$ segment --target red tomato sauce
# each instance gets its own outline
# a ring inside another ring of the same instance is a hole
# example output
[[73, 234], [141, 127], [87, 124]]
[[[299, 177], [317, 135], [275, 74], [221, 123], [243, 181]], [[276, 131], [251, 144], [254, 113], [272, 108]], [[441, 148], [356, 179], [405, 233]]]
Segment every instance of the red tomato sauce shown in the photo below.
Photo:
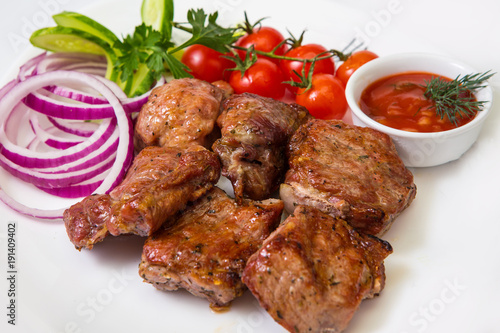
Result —
[[[441, 117], [437, 115], [433, 101], [425, 97], [425, 84], [433, 78], [438, 77], [449, 81], [451, 79], [434, 74], [423, 72], [406, 72], [388, 76], [377, 81], [371, 84], [363, 91], [360, 101], [360, 109], [371, 118], [384, 125], [397, 129], [414, 132], [436, 132], [449, 130], [458, 127], [445, 116], [441, 120]], [[462, 118], [458, 117], [456, 125], [461, 126], [471, 121], [475, 117], [475, 112], [473, 117]]]

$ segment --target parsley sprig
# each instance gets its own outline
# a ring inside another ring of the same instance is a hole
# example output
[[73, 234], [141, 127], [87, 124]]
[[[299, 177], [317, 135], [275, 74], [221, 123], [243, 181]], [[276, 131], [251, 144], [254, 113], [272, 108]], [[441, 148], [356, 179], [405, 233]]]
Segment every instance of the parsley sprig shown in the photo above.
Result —
[[187, 24], [174, 22], [172, 23], [174, 27], [192, 34], [190, 38], [179, 46], [172, 50], [173, 53], [192, 45], [197, 44], [201, 44], [211, 48], [219, 52], [224, 53], [228, 51], [228, 46], [234, 43], [239, 38], [235, 34], [236, 28], [226, 28], [217, 24], [218, 12], [215, 12], [207, 16], [202, 8], [197, 10], [189, 10], [187, 16], [188, 21]]
[[[301, 73], [296, 73], [300, 78], [299, 82], [286, 82], [292, 85], [300, 87], [309, 87], [315, 63], [331, 57], [336, 57], [340, 60], [345, 60], [350, 54], [334, 50], [330, 50], [311, 59], [292, 58], [286, 55], [275, 54], [277, 50], [285, 43], [292, 47], [300, 45], [303, 39], [303, 32], [298, 40], [292, 35], [269, 52], [256, 51], [253, 47], [245, 48], [239, 47], [235, 43], [242, 34], [250, 33], [261, 26], [262, 18], [253, 24], [249, 21], [246, 12], [244, 24], [240, 24], [233, 27], [223, 27], [217, 23], [218, 13], [206, 14], [203, 9], [190, 9], [187, 13], [187, 21], [181, 23], [173, 21], [173, 0], [166, 0], [162, 24], [155, 28], [145, 23], [138, 25], [132, 33], [123, 37], [119, 38], [101, 24], [84, 15], [72, 13], [61, 13], [62, 17], [71, 15], [70, 19], [60, 20], [56, 23], [64, 29], [66, 37], [71, 36], [86, 39], [91, 43], [101, 47], [106, 56], [108, 67], [106, 77], [116, 82], [130, 98], [149, 91], [156, 81], [169, 73], [175, 78], [192, 77], [190, 69], [180, 61], [181, 50], [197, 43], [206, 46], [229, 56], [237, 64], [233, 70], [239, 70], [242, 74], [258, 60], [258, 56], [264, 56], [280, 60], [298, 61], [304, 64], [311, 64], [310, 69]], [[46, 28], [34, 33], [38, 37], [36, 46], [50, 50], [54, 41], [47, 42], [47, 38], [53, 38], [51, 28]], [[188, 33], [188, 38], [179, 45], [173, 42], [174, 28]], [[72, 50], [72, 45], [65, 40], [60, 41], [68, 50]], [[246, 55], [246, 59], [240, 59], [239, 54], [242, 49]]]
[[169, 71], [174, 78], [192, 77], [188, 68], [174, 54], [194, 44], [201, 44], [221, 52], [227, 52], [227, 46], [233, 43], [237, 37], [234, 34], [235, 28], [224, 28], [217, 24], [218, 12], [208, 15], [201, 9], [190, 9], [187, 14], [187, 23], [172, 23], [172, 27], [191, 33], [190, 38], [177, 47], [170, 39], [172, 34], [162, 33], [143, 23], [136, 27], [133, 33], [116, 42], [113, 47], [119, 55], [113, 69], [119, 73], [119, 83], [127, 95], [134, 94], [137, 80], [143, 80], [145, 85], [151, 84]]
[[120, 73], [120, 81], [125, 82], [133, 79], [134, 73], [140, 64], [146, 64], [153, 74], [154, 79], [158, 79], [163, 74], [164, 70], [163, 62], [170, 47], [175, 46], [172, 42], [166, 39], [164, 35], [158, 31], [154, 30], [151, 26], [147, 26], [143, 23], [135, 28], [133, 34], [126, 36], [122, 41], [118, 40], [113, 46], [121, 54], [114, 65], [115, 69]]
[[[275, 54], [282, 44], [286, 43], [295, 48], [302, 44], [304, 31], [297, 40], [290, 32], [290, 37], [285, 40], [271, 51], [267, 52], [256, 50], [252, 47], [246, 48], [236, 46], [235, 42], [239, 37], [239, 32], [250, 33], [256, 27], [260, 26], [263, 18], [251, 24], [246, 13], [244, 24], [240, 24], [233, 27], [222, 27], [217, 22], [218, 16], [217, 12], [207, 15], [203, 9], [190, 9], [187, 14], [187, 22], [182, 23], [176, 22], [171, 22], [171, 27], [188, 33], [190, 37], [178, 46], [171, 42], [171, 33], [167, 36], [143, 24], [137, 27], [132, 35], [125, 37], [123, 41], [115, 44], [121, 55], [115, 64], [115, 70], [121, 73], [120, 78], [126, 87], [133, 86], [133, 80], [137, 77], [138, 68], [143, 64], [149, 68], [152, 81], [159, 79], [168, 69], [174, 78], [192, 77], [188, 69], [174, 54], [194, 44], [202, 44], [224, 54], [231, 53], [227, 57], [235, 63], [235, 68], [230, 70], [239, 70], [242, 74], [258, 60], [258, 55], [281, 60], [299, 61], [312, 64], [307, 72], [304, 65], [301, 73], [296, 73], [300, 80], [284, 82], [297, 87], [310, 88], [315, 62], [332, 57], [335, 57], [342, 61], [348, 58], [350, 53], [333, 49], [309, 59], [303, 59]], [[245, 51], [246, 57], [242, 60], [238, 55], [237, 50]], [[349, 44], [346, 49], [353, 45]]]

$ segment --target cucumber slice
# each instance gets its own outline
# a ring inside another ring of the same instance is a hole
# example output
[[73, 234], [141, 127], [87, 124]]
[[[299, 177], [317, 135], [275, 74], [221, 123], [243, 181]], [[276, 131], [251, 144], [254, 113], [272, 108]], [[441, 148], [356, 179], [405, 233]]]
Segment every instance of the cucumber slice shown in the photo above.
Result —
[[54, 27], [45, 28], [35, 31], [30, 38], [30, 42], [35, 46], [53, 52], [78, 52], [104, 55], [106, 52], [105, 48], [109, 48], [108, 44], [100, 40], [94, 36], [78, 30], [58, 26]]
[[146, 64], [139, 64], [138, 68], [134, 74], [134, 78], [126, 88], [125, 86], [124, 92], [129, 96], [136, 96], [141, 95], [145, 93], [150, 89], [154, 82], [153, 74], [147, 66]]
[[154, 27], [152, 28], [163, 33], [169, 41], [171, 38], [172, 26], [171, 22], [173, 21], [174, 11], [174, 5], [173, 0], [143, 0], [141, 8], [141, 17], [144, 24]]
[[35, 46], [48, 51], [55, 52], [77, 52], [104, 55], [107, 60], [107, 69], [106, 78], [115, 81], [118, 74], [113, 68], [117, 58], [117, 56], [113, 50], [107, 42], [91, 34], [75, 29], [58, 26], [54, 27], [45, 28], [35, 31], [30, 38], [30, 42]]
[[54, 20], [58, 26], [75, 29], [77, 29], [95, 36], [108, 43], [111, 47], [119, 40], [117, 36], [111, 31], [96, 21], [84, 15], [78, 13], [65, 11], [60, 13], [52, 16]]

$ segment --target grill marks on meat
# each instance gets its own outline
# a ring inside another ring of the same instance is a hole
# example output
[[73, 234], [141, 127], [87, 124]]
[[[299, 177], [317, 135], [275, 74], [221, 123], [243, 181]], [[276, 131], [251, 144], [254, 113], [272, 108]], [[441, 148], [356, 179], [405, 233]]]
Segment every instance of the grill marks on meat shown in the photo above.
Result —
[[292, 212], [296, 204], [305, 204], [313, 206], [329, 214], [345, 219], [359, 230], [379, 237], [388, 229], [393, 221], [412, 201], [416, 194], [416, 187], [413, 181], [413, 176], [400, 159], [389, 136], [376, 130], [349, 125], [339, 121], [329, 121], [314, 119], [303, 126], [294, 134], [289, 145], [289, 169], [280, 190], [281, 197], [285, 202], [287, 211]]
[[152, 283], [159, 290], [175, 290], [182, 287], [195, 295], [208, 299], [212, 307], [225, 307], [235, 298], [241, 295], [246, 288], [242, 282], [240, 276], [250, 255], [257, 251], [264, 240], [280, 222], [283, 205], [282, 200], [270, 199], [259, 202], [246, 200], [240, 206], [222, 190], [216, 187], [206, 195], [175, 217], [168, 220], [160, 230], [147, 240], [144, 246], [139, 272], [146, 282]]
[[385, 277], [383, 261], [392, 251], [391, 246], [378, 238], [357, 232], [344, 220], [331, 217], [315, 208], [306, 206], [297, 206], [295, 210], [264, 243], [259, 251], [251, 256], [241, 278], [263, 307], [276, 321], [291, 332], [340, 332], [345, 329], [363, 299], [377, 295], [384, 287]]
[[65, 211], [64, 220], [68, 235], [70, 239], [77, 249], [86, 248], [91, 249], [95, 243], [101, 240], [109, 233], [115, 236], [122, 234], [136, 234], [142, 236], [149, 236], [160, 227], [166, 219], [185, 207], [188, 202], [196, 200], [213, 187], [220, 177], [220, 163], [216, 155], [200, 146], [192, 146], [185, 149], [173, 147], [148, 147], [142, 150], [136, 157], [123, 182], [108, 195], [89, 196]]
[[220, 111], [221, 102], [230, 92], [215, 86], [207, 82], [195, 79], [186, 78], [169, 81], [169, 83], [156, 88], [151, 93], [147, 102], [142, 108], [137, 119], [134, 141], [136, 150], [140, 150], [146, 146], [183, 146], [193, 144], [199, 144], [209, 148], [215, 139], [214, 135], [219, 133], [215, 125]]
[[223, 167], [222, 174], [231, 180], [237, 201], [247, 197], [255, 200], [259, 200], [269, 197], [278, 187], [286, 170], [286, 161], [285, 148], [291, 136], [309, 115], [306, 109], [297, 105], [290, 105], [276, 100], [246, 93], [238, 95], [233, 95], [224, 101], [223, 110], [217, 121], [223, 136], [213, 144], [213, 150], [220, 156]]

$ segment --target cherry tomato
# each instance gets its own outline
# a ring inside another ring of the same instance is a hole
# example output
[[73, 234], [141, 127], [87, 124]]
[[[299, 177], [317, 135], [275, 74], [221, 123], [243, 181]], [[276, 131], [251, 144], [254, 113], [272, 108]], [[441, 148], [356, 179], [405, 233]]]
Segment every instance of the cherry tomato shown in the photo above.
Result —
[[297, 92], [296, 103], [306, 107], [312, 116], [321, 119], [342, 119], [347, 111], [348, 106], [345, 95], [345, 90], [342, 82], [333, 75], [320, 73], [312, 76], [312, 86], [308, 91], [301, 87]]
[[[235, 44], [237, 46], [241, 47], [248, 48], [253, 45], [255, 50], [266, 52], [270, 52], [277, 46], [284, 41], [283, 35], [277, 30], [271, 27], [262, 27], [254, 28], [252, 33], [246, 34], [239, 38]], [[283, 43], [275, 52], [276, 55], [283, 55], [287, 49], [287, 45]], [[241, 59], [244, 59], [246, 55], [246, 51], [238, 50], [238, 53]], [[270, 60], [278, 64], [280, 60], [267, 57]]]
[[[285, 55], [289, 57], [304, 59], [310, 59], [328, 50], [326, 48], [318, 44], [305, 44], [307, 45], [302, 45], [287, 51]], [[291, 81], [300, 82], [298, 75], [293, 72], [295, 71], [301, 75], [304, 65], [304, 63], [299, 61], [285, 60], [280, 60], [280, 67], [284, 73], [288, 76], [287, 80]], [[315, 62], [314, 71], [315, 74], [319, 73], [334, 74], [335, 70], [335, 64], [333, 58], [329, 58]], [[306, 63], [305, 66], [305, 70], [306, 76], [311, 66], [311, 63]], [[296, 91], [296, 87], [290, 87], [292, 91]]]
[[247, 69], [242, 77], [240, 71], [233, 71], [230, 77], [229, 82], [236, 94], [240, 94], [244, 92], [252, 93], [271, 98], [280, 99], [285, 95], [285, 86], [283, 83], [283, 75], [278, 65], [264, 58], [260, 58], [248, 69]]
[[230, 75], [230, 72], [226, 70], [235, 66], [234, 62], [226, 58], [222, 57], [223, 54], [203, 45], [195, 44], [186, 49], [180, 61], [191, 69], [191, 73], [195, 78], [207, 81], [208, 82], [214, 82], [220, 80], [228, 79]]
[[366, 50], [362, 50], [353, 53], [345, 62], [341, 64], [337, 70], [336, 75], [339, 80], [346, 86], [351, 75], [360, 67], [366, 63], [378, 57], [378, 55], [370, 51]]

